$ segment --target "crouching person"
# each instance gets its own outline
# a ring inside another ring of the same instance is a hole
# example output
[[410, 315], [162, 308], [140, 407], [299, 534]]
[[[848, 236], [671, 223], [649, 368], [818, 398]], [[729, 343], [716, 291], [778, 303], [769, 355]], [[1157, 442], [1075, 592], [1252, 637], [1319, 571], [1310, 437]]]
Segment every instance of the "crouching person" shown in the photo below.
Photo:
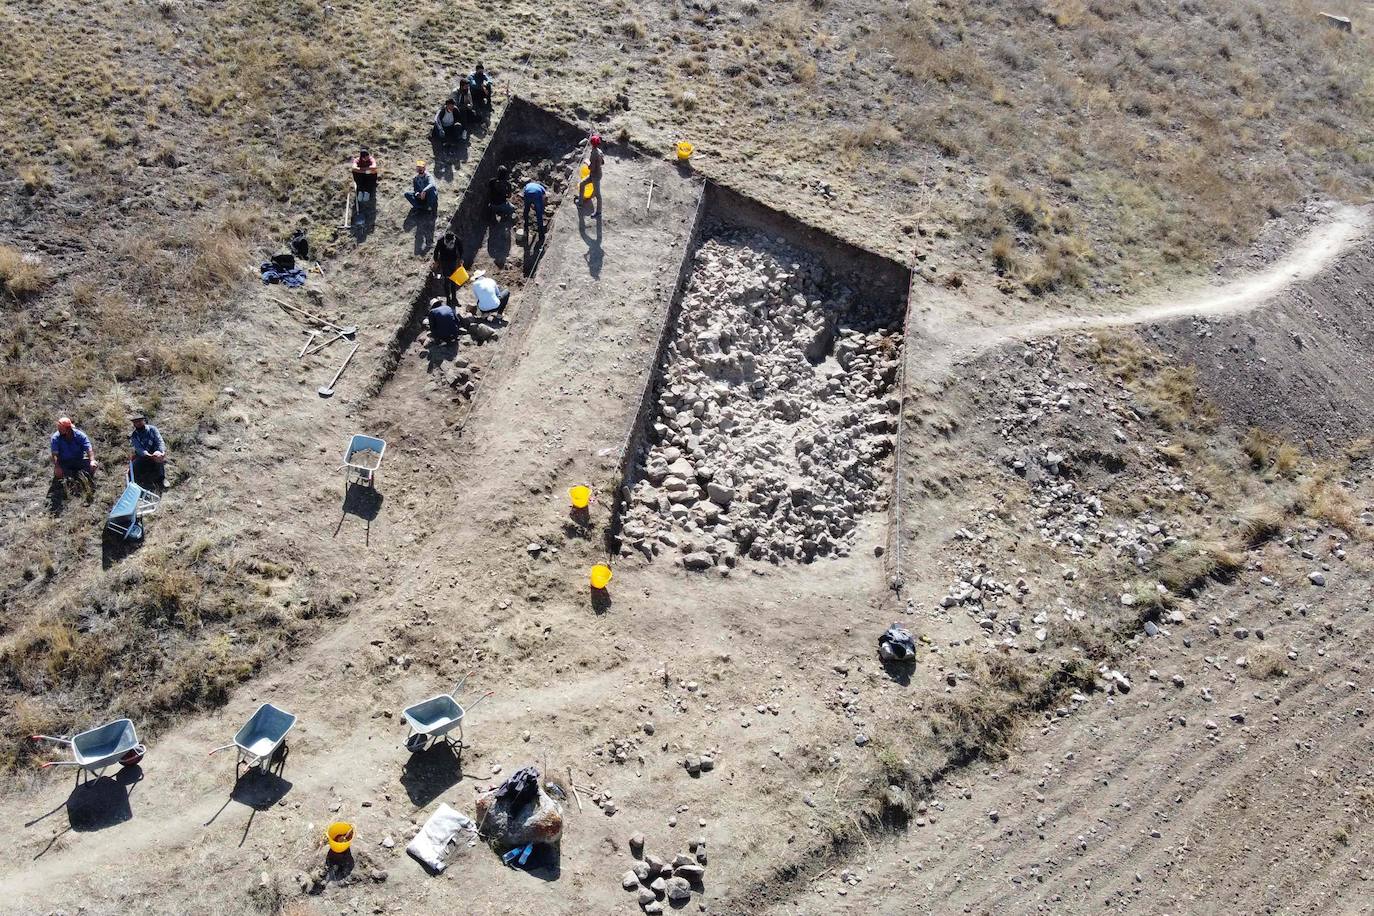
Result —
[[156, 426], [147, 423], [145, 415], [136, 411], [131, 418], [133, 429], [130, 438], [132, 448], [131, 457], [131, 468], [134, 482], [145, 488], [160, 491], [165, 488], [165, 474], [166, 446]]
[[95, 458], [90, 440], [84, 432], [75, 426], [69, 417], [61, 417], [57, 424], [57, 430], [50, 438], [50, 451], [52, 456], [54, 481], [73, 481], [85, 485], [93, 484], [93, 475], [99, 465]]

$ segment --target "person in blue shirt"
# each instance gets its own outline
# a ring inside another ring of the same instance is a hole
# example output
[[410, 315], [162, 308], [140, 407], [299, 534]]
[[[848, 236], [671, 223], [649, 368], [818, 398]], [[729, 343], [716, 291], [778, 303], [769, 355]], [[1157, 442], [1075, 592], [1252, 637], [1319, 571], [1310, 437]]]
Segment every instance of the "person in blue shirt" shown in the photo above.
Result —
[[475, 67], [474, 72], [467, 78], [473, 106], [478, 109], [491, 109], [491, 103], [493, 82], [484, 70], [483, 64], [479, 61]]
[[437, 211], [439, 203], [439, 195], [438, 188], [432, 177], [427, 171], [427, 165], [422, 159], [416, 162], [416, 174], [413, 180], [413, 190], [405, 193], [405, 197], [410, 203], [413, 209], [428, 211]]
[[430, 308], [428, 312], [428, 321], [431, 337], [440, 343], [451, 344], [457, 340], [460, 330], [460, 323], [454, 308], [443, 299], [437, 297], [430, 301]]
[[146, 486], [145, 481], [154, 485], [159, 491], [165, 487], [165, 471], [166, 447], [157, 427], [147, 423], [145, 415], [136, 411], [131, 417], [133, 428], [130, 438], [132, 448], [131, 457], [131, 467], [134, 481], [142, 486]]
[[89, 482], [98, 466], [90, 440], [84, 432], [75, 427], [71, 419], [67, 417], [61, 417], [57, 424], [57, 431], [50, 437], [50, 447], [53, 463], [54, 479], [61, 480], [67, 478], [84, 478]]
[[524, 231], [528, 239], [529, 227], [529, 219], [531, 208], [535, 211], [537, 222], [537, 230], [541, 238], [545, 231], [544, 220], [547, 190], [543, 184], [536, 180], [532, 180], [523, 187], [523, 217]]

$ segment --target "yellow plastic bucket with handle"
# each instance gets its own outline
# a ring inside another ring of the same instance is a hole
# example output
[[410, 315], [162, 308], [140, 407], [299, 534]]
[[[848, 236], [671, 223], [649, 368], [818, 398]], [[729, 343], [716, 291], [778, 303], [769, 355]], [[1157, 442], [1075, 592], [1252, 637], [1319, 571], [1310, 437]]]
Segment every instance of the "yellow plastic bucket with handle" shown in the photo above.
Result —
[[689, 160], [694, 151], [694, 145], [686, 140], [676, 143], [676, 155], [679, 162], [685, 162]]
[[342, 853], [348, 851], [354, 836], [354, 826], [345, 822], [336, 822], [329, 825], [327, 829], [327, 837], [330, 850], [336, 853]]
[[[593, 184], [588, 184], [583, 187], [582, 196], [585, 199], [590, 199], [593, 195]], [[586, 164], [582, 164], [580, 171], [580, 177], [583, 181], [588, 178], [590, 174], [590, 167]]]
[[592, 567], [590, 573], [590, 579], [592, 587], [598, 589], [603, 589], [610, 583], [612, 576], [612, 572], [608, 565], [598, 564]]
[[450, 279], [457, 285], [462, 286], [469, 280], [469, 275], [465, 267], [461, 265], [450, 275]]
[[571, 488], [569, 492], [571, 505], [576, 509], [584, 509], [588, 507], [591, 493], [590, 489], [585, 486], [579, 485]]

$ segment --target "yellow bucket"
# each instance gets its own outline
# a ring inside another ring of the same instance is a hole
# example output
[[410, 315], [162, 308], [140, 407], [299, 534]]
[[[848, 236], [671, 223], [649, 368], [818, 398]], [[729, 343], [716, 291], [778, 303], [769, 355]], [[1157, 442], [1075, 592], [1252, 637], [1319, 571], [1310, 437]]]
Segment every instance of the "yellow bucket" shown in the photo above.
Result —
[[[589, 183], [583, 188], [582, 197], [589, 200], [593, 195], [593, 191], [594, 185]], [[580, 171], [580, 179], [586, 180], [590, 174], [590, 167], [586, 164], [582, 164]]]
[[588, 507], [591, 493], [590, 488], [580, 485], [571, 488], [569, 492], [572, 507], [578, 509], [584, 509]]
[[689, 160], [694, 150], [693, 144], [687, 141], [681, 141], [676, 144], [676, 151], [677, 159], [681, 162], [685, 162]]
[[450, 275], [450, 279], [457, 285], [462, 286], [469, 280], [469, 275], [465, 267], [461, 265]]
[[600, 589], [604, 589], [612, 579], [612, 572], [610, 568], [603, 564], [597, 564], [592, 567], [590, 573], [590, 581], [593, 588]]
[[345, 822], [336, 822], [329, 825], [327, 832], [328, 843], [331, 850], [336, 853], [342, 853], [349, 850], [354, 834], [353, 825]]

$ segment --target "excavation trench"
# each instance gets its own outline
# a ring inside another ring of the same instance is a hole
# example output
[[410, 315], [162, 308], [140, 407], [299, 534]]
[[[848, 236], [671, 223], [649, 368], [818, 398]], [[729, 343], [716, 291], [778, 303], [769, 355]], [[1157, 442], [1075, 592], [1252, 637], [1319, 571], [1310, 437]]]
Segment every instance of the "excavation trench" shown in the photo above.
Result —
[[671, 558], [692, 569], [733, 566], [743, 557], [777, 563], [849, 554], [860, 520], [887, 507], [900, 412], [897, 396], [910, 276], [906, 268], [829, 235], [723, 186], [708, 185], [698, 223], [626, 458], [611, 545], [619, 554]]

